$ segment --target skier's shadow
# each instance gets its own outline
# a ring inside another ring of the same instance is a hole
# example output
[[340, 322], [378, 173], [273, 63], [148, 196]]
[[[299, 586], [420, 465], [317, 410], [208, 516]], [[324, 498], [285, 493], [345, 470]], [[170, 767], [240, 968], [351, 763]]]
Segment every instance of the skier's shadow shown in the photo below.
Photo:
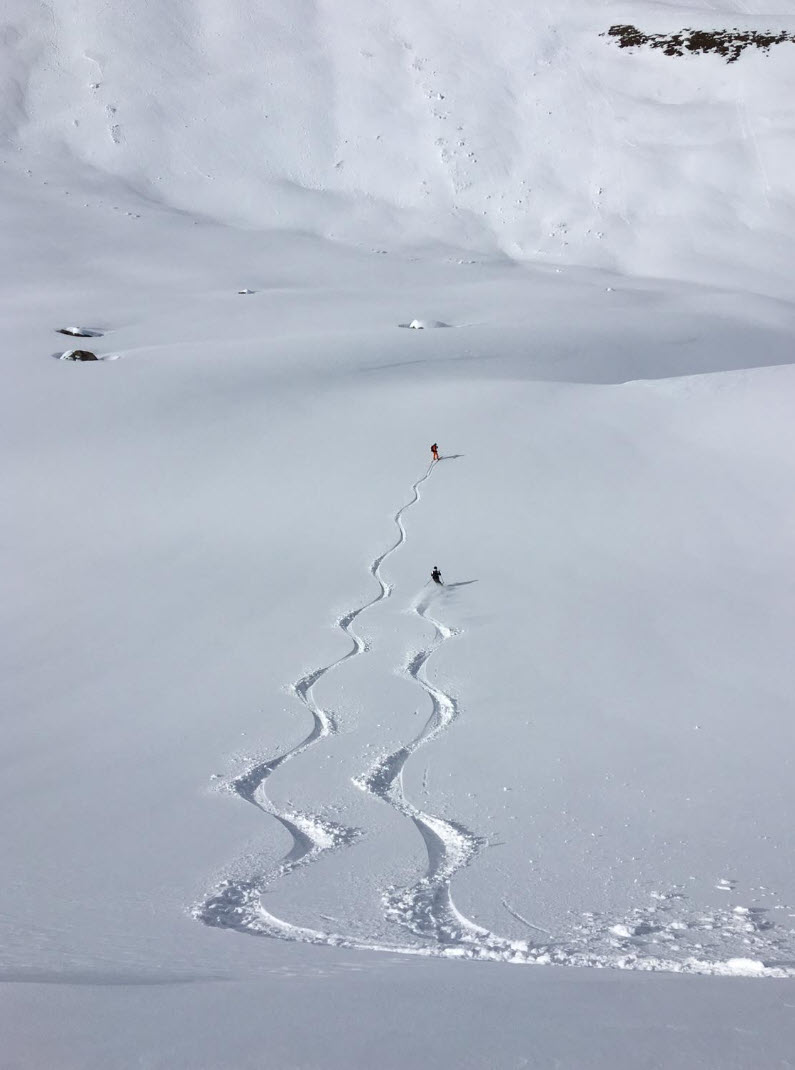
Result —
[[458, 459], [465, 456], [464, 454], [460, 453], [459, 454], [449, 455], [441, 455], [439, 458], [440, 461]]
[[464, 586], [470, 585], [480, 581], [473, 579], [468, 581], [461, 581], [454, 583], [449, 583], [445, 584], [446, 589], [450, 590]]

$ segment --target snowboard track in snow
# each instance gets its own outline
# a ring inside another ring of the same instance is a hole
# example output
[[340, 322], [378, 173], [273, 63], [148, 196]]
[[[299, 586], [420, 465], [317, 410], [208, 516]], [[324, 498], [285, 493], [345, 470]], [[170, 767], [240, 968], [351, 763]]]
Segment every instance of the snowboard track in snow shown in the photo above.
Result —
[[[412, 741], [381, 757], [368, 771], [354, 778], [353, 784], [413, 822], [424, 841], [428, 858], [426, 874], [406, 888], [387, 888], [382, 897], [385, 917], [420, 942], [363, 938], [296, 925], [269, 912], [262, 898], [276, 881], [319, 859], [324, 853], [352, 846], [362, 835], [361, 830], [332, 822], [321, 815], [277, 807], [266, 792], [267, 781], [274, 772], [338, 730], [333, 714], [316, 703], [312, 688], [324, 677], [371, 648], [352, 628], [357, 618], [391, 596], [393, 588], [380, 574], [384, 562], [407, 542], [404, 514], [421, 500], [420, 489], [437, 466], [433, 461], [424, 475], [412, 485], [412, 496], [393, 516], [398, 538], [370, 564], [369, 571], [379, 588], [373, 599], [337, 618], [336, 625], [352, 643], [339, 659], [302, 675], [289, 689], [312, 716], [312, 728], [305, 738], [281, 755], [256, 762], [229, 782], [231, 791], [281, 824], [293, 841], [290, 849], [280, 862], [250, 874], [257, 862], [239, 865], [237, 875], [227, 877], [191, 911], [204, 924], [245, 934], [340, 948], [533, 965], [558, 965], [730, 976], [795, 977], [789, 933], [768, 941], [764, 926], [744, 920], [742, 907], [722, 918], [701, 918], [684, 923], [679, 915], [666, 916], [684, 896], [677, 893], [657, 894], [651, 907], [634, 911], [626, 920], [588, 915], [560, 938], [527, 921], [506, 903], [507, 912], [547, 938], [538, 942], [501, 937], [459, 913], [450, 890], [453, 877], [476, 859], [487, 842], [459, 823], [421, 810], [405, 796], [402, 777], [407, 761], [419, 750], [445, 734], [460, 715], [457, 699], [428, 680], [427, 666], [435, 652], [459, 634], [430, 611], [461, 583], [422, 592], [412, 603], [411, 611], [434, 631], [430, 644], [409, 655], [402, 672], [430, 698], [431, 711], [425, 726]], [[672, 941], [683, 928], [714, 932], [714, 921], [742, 936], [742, 954], [726, 957], [722, 941], [713, 946], [698, 943], [692, 948], [668, 946], [678, 954], [661, 956], [657, 934], [667, 934]]]

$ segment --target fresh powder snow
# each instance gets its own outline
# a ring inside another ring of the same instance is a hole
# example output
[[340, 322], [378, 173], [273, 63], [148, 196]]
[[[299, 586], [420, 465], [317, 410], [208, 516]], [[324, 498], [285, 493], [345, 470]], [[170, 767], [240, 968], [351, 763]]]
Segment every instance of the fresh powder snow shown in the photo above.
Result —
[[792, 860], [795, 475], [795, 10], [781, 0], [539, 4], [374, 0], [338, 4], [180, 0], [163, 4], [6, 0], [0, 20], [0, 223], [2, 227], [3, 523], [0, 971], [1, 1062], [18, 1070], [320, 1068], [771, 1068], [791, 1065], [795, 1041], [795, 867]]

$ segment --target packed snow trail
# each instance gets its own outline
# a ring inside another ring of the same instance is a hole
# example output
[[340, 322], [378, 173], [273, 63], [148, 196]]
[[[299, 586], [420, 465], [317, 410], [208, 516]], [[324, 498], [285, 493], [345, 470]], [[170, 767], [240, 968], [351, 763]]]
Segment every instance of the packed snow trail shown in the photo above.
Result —
[[[192, 912], [198, 919], [211, 926], [249, 931], [252, 927], [276, 936], [292, 933], [297, 928], [264, 911], [259, 902], [260, 897], [268, 887], [297, 868], [313, 862], [325, 852], [353, 844], [361, 835], [360, 830], [340, 825], [317, 815], [278, 808], [268, 796], [265, 785], [270, 776], [281, 766], [303, 754], [322, 739], [336, 733], [337, 727], [333, 714], [316, 703], [312, 690], [319, 680], [351, 659], [367, 652], [369, 648], [367, 641], [353, 630], [353, 624], [360, 615], [391, 596], [392, 586], [381, 577], [381, 565], [407, 540], [402, 518], [406, 511], [420, 500], [420, 486], [430, 477], [435, 464], [433, 460], [424, 475], [412, 485], [412, 496], [392, 517], [398, 529], [397, 540], [370, 564], [370, 573], [378, 584], [378, 592], [372, 600], [340, 617], [336, 624], [351, 641], [351, 647], [343, 656], [300, 677], [290, 689], [312, 716], [312, 727], [305, 739], [281, 755], [255, 764], [231, 781], [230, 789], [240, 797], [276, 819], [292, 837], [292, 847], [276, 868], [245, 879], [228, 878]], [[326, 943], [330, 937], [313, 930], [302, 930]]]

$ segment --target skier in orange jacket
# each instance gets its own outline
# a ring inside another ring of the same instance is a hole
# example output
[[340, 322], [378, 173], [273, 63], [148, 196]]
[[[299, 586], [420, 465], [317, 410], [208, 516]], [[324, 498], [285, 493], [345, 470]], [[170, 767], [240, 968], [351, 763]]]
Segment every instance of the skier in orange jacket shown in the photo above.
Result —
[[432, 456], [432, 461], [439, 461], [438, 447], [436, 443], [431, 446]]

